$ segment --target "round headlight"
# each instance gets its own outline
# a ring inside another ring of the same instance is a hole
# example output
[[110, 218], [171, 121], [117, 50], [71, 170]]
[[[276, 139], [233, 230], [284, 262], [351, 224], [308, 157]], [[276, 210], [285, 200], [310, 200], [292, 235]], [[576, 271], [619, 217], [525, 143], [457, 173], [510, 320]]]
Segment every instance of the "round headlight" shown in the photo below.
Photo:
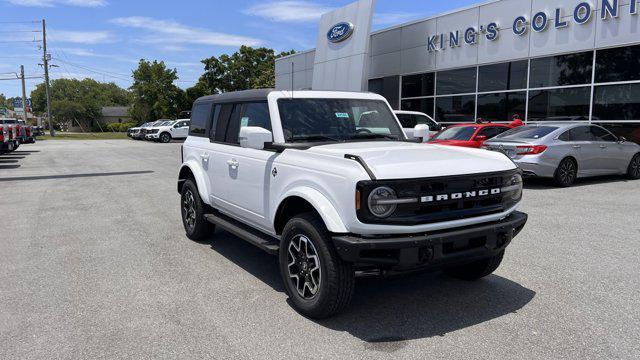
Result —
[[523, 179], [521, 174], [517, 174], [513, 175], [510, 181], [510, 186], [514, 188], [514, 189], [511, 194], [512, 199], [516, 200], [520, 200], [522, 196], [523, 192]]
[[392, 200], [396, 200], [397, 198], [395, 191], [389, 187], [383, 186], [375, 189], [371, 192], [368, 198], [368, 207], [371, 213], [375, 216], [381, 218], [385, 218], [391, 215], [397, 209], [397, 204], [388, 204], [384, 201]]

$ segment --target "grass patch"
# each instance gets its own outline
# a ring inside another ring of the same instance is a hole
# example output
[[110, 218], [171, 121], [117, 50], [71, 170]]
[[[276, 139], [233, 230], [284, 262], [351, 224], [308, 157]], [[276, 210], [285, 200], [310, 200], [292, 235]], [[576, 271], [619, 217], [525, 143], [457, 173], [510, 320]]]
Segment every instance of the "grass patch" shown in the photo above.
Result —
[[114, 133], [110, 132], [98, 133], [74, 133], [56, 132], [56, 136], [52, 137], [48, 135], [38, 137], [37, 140], [110, 140], [117, 139], [119, 140], [128, 139], [127, 134], [125, 133]]

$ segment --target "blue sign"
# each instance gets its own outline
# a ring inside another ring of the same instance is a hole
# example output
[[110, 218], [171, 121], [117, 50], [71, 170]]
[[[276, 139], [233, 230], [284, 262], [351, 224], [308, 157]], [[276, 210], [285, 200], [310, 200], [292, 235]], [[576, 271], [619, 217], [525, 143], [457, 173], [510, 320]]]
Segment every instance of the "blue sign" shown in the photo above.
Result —
[[327, 38], [330, 42], [334, 43], [338, 43], [346, 40], [353, 34], [354, 30], [354, 25], [349, 22], [343, 22], [335, 25], [329, 30], [327, 34]]
[[[17, 98], [13, 100], [13, 107], [16, 108], [23, 108], [22, 101], [22, 99], [21, 98]], [[27, 107], [31, 107], [31, 101], [30, 99], [26, 99]]]

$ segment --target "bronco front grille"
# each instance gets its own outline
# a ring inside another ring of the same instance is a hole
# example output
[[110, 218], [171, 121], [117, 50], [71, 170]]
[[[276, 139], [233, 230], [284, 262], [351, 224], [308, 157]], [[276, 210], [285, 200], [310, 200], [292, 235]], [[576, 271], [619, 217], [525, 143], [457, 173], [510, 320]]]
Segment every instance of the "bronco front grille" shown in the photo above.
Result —
[[[513, 199], [510, 193], [492, 193], [491, 190], [503, 188], [519, 170], [514, 170], [505, 172], [423, 179], [362, 181], [357, 186], [362, 196], [361, 201], [363, 205], [357, 212], [358, 219], [363, 223], [374, 224], [405, 225], [415, 225], [449, 221], [498, 213], [505, 211], [515, 205], [520, 199]], [[395, 212], [387, 218], [381, 219], [374, 216], [369, 212], [367, 202], [369, 194], [378, 186], [388, 186], [396, 192], [398, 199], [415, 198], [420, 200], [413, 203], [399, 204]], [[482, 192], [488, 192], [482, 196], [471, 196]], [[438, 199], [438, 195], [447, 195], [442, 197]]]

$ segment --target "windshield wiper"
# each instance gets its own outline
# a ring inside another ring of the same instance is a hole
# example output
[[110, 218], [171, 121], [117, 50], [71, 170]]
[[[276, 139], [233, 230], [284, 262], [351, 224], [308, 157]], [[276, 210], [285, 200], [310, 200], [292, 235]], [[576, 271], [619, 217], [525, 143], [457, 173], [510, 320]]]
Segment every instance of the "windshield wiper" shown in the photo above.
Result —
[[340, 142], [344, 140], [333, 137], [324, 135], [310, 135], [308, 136], [294, 136], [290, 139], [293, 141], [331, 141]]
[[352, 138], [353, 139], [382, 139], [399, 140], [397, 136], [390, 135], [386, 134], [372, 133], [363, 133], [359, 134], [355, 134]]

